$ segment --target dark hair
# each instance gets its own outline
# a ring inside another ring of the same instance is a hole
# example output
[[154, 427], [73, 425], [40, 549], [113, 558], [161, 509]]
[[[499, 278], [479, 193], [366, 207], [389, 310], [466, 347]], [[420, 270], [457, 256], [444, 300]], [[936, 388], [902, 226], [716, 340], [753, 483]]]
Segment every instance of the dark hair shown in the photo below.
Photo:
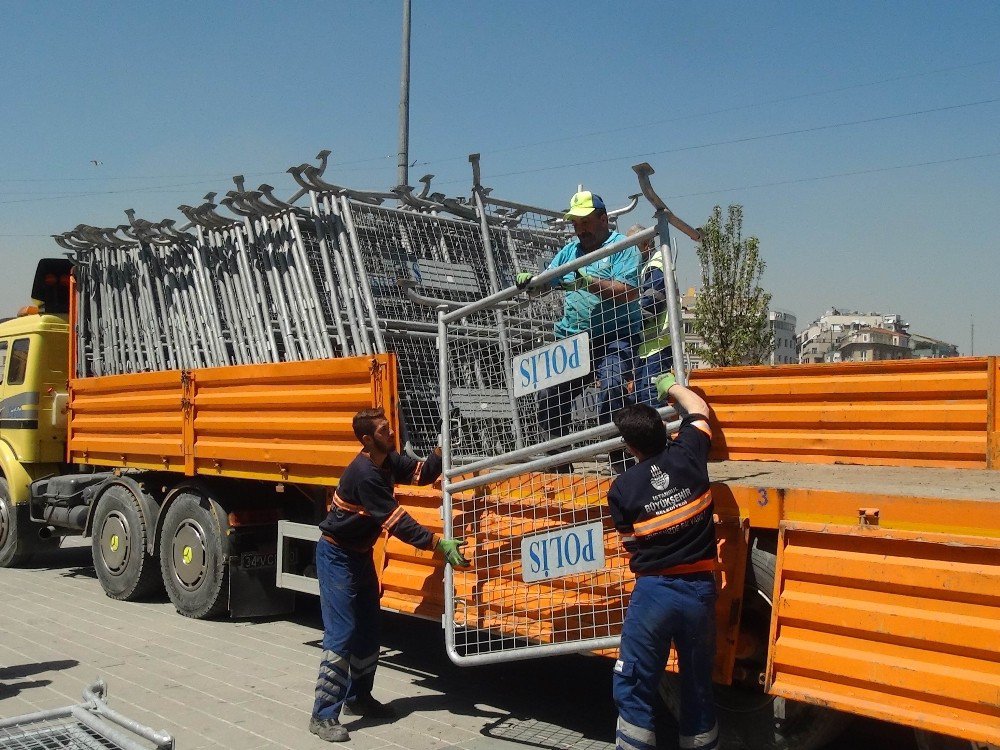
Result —
[[645, 456], [653, 456], [663, 451], [667, 444], [667, 435], [665, 426], [657, 411], [649, 405], [643, 404], [629, 404], [616, 412], [613, 417], [613, 422], [619, 430], [626, 444], [640, 452]]
[[353, 418], [352, 423], [352, 427], [355, 435], [358, 440], [363, 443], [363, 436], [373, 436], [380, 422], [387, 419], [383, 408], [369, 408], [358, 412]]

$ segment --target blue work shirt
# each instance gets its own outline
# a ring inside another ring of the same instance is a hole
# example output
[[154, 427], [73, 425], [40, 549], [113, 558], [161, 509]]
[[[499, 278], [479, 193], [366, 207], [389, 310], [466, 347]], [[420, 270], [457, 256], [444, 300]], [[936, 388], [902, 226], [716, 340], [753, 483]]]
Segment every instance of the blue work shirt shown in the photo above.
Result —
[[[564, 316], [553, 327], [558, 338], [566, 338], [588, 330], [593, 341], [607, 343], [619, 340], [627, 340], [636, 336], [641, 331], [641, 315], [637, 301], [607, 300], [584, 289], [566, 291], [564, 301]], [[591, 277], [620, 281], [632, 287], [638, 287], [641, 253], [637, 247], [631, 246], [584, 267], [579, 271]], [[572, 261], [581, 256], [580, 243], [577, 239], [570, 242], [559, 251], [548, 266], [548, 270]], [[601, 248], [625, 240], [625, 236], [617, 232], [612, 232]], [[562, 283], [572, 283], [577, 272], [572, 272], [553, 282], [553, 287]]]

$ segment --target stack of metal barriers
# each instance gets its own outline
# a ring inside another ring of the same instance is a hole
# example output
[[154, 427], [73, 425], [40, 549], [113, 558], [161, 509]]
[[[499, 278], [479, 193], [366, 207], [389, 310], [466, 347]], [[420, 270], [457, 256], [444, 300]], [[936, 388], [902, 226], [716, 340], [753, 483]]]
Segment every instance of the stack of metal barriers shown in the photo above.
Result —
[[[325, 180], [329, 151], [322, 151], [317, 165], [303, 164], [287, 170], [300, 189], [286, 201], [278, 198], [269, 184], [249, 191], [241, 175], [234, 178], [235, 188], [217, 201], [213, 192], [199, 206], [179, 206], [188, 223], [145, 221], [127, 209], [128, 223], [109, 228], [81, 225], [54, 238], [75, 261], [77, 377], [305, 360], [393, 352], [397, 353], [405, 445], [414, 455], [426, 455], [435, 445], [442, 425], [439, 403], [438, 312], [463, 306], [513, 285], [519, 271], [540, 271], [571, 235], [559, 212], [494, 198], [479, 182], [478, 155], [473, 155], [473, 199], [453, 198], [430, 192], [430, 175], [419, 192], [405, 185], [386, 192], [358, 191]], [[473, 347], [454, 368], [468, 373], [467, 386], [454, 389], [451, 412], [470, 441], [482, 441], [484, 456], [512, 437], [496, 428], [512, 421], [505, 385], [491, 381]], [[531, 321], [554, 322], [562, 312], [558, 298], [532, 300]], [[471, 324], [498, 334], [495, 317], [489, 312]], [[507, 345], [503, 330], [491, 347]]]

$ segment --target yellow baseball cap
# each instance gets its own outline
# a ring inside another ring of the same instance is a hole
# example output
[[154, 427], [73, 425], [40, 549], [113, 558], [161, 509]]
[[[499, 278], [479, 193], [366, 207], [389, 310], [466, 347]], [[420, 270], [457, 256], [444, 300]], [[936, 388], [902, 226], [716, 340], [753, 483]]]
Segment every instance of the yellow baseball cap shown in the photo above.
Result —
[[571, 200], [569, 209], [564, 215], [564, 220], [569, 220], [586, 216], [590, 214], [595, 210], [606, 210], [605, 203], [601, 197], [589, 191], [582, 191], [574, 194]]

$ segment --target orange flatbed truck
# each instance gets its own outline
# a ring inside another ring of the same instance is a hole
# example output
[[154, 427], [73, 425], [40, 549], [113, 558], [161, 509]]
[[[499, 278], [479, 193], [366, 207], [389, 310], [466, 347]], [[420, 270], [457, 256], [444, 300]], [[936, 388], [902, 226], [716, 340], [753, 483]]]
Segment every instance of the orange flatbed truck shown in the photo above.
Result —
[[[712, 404], [716, 426], [712, 471], [720, 544], [717, 681], [725, 747], [812, 749], [829, 740], [850, 713], [914, 726], [923, 749], [1000, 745], [1000, 368], [996, 357], [916, 361], [697, 370], [690, 381]], [[49, 295], [48, 312], [26, 314], [0, 325], [2, 408], [0, 417], [0, 565], [14, 565], [67, 534], [90, 535], [98, 578], [110, 597], [135, 600], [163, 587], [179, 612], [190, 617], [273, 614], [291, 609], [293, 590], [315, 590], [309, 569], [316, 520], [325, 512], [326, 494], [358, 449], [349, 424], [354, 411], [377, 404], [399, 423], [395, 355], [75, 378], [74, 308], [62, 311]], [[385, 608], [439, 620], [444, 610], [441, 563], [392, 539], [381, 539], [375, 550]], [[442, 529], [440, 490], [402, 487], [398, 497], [422, 523]], [[602, 506], [602, 491], [576, 496], [564, 477], [552, 474], [553, 495], [582, 508]], [[44, 278], [70, 274], [67, 261], [42, 261], [31, 296], [45, 300]], [[489, 528], [466, 518], [461, 528], [478, 546], [489, 542]], [[609, 595], [624, 598], [631, 587], [621, 565]], [[546, 611], [527, 629], [544, 639]], [[669, 705], [675, 696], [669, 678], [662, 691]]]

